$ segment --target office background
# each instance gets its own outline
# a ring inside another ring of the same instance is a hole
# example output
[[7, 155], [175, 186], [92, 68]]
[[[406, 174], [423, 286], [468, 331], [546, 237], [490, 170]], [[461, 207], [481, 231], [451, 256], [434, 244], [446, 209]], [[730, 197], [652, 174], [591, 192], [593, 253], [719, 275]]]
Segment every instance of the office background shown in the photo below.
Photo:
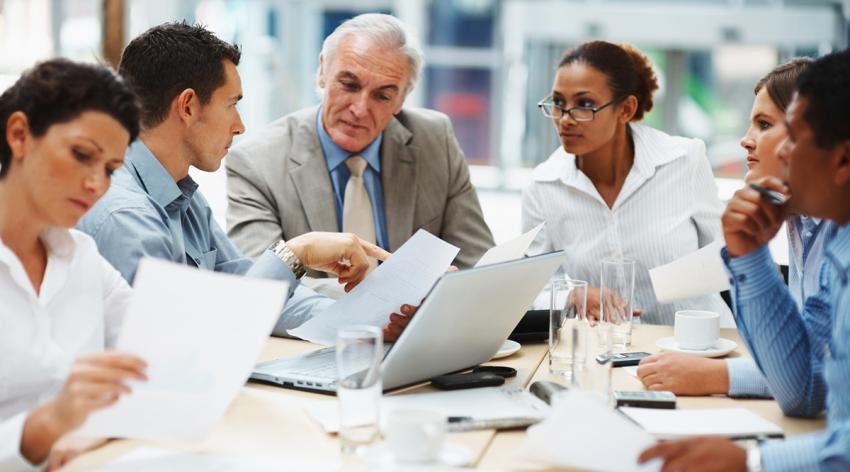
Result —
[[[519, 233], [520, 191], [529, 182], [530, 170], [560, 144], [550, 122], [539, 113], [535, 104], [549, 92], [559, 56], [571, 46], [594, 38], [633, 43], [653, 58], [661, 84], [654, 109], [644, 121], [669, 133], [698, 137], [706, 141], [709, 155], [723, 197], [738, 187], [745, 169], [745, 154], [738, 143], [747, 128], [755, 81], [778, 63], [797, 55], [818, 56], [847, 46], [849, 0], [353, 0], [0, 0], [0, 90], [10, 85], [23, 70], [39, 60], [58, 55], [86, 61], [116, 61], [126, 41], [150, 27], [165, 21], [185, 20], [205, 24], [221, 38], [241, 44], [244, 53], [239, 68], [246, 96], [239, 107], [249, 135], [276, 118], [319, 101], [314, 79], [322, 40], [343, 20], [363, 12], [391, 13], [402, 19], [419, 38], [425, 52], [426, 65], [421, 83], [408, 98], [407, 105], [432, 107], [449, 115], [471, 166], [473, 183], [478, 187], [487, 220], [499, 242]], [[192, 171], [222, 224], [226, 204], [224, 168], [213, 175]]]

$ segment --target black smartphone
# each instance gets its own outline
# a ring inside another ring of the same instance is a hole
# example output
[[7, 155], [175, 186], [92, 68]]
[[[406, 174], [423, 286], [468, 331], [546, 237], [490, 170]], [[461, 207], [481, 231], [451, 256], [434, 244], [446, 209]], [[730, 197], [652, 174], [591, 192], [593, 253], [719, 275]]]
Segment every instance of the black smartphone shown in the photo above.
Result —
[[480, 372], [478, 373], [470, 373], [452, 374], [440, 376], [431, 379], [431, 385], [442, 390], [451, 390], [494, 386], [498, 386], [505, 383], [505, 378], [491, 373]]
[[629, 352], [625, 353], [613, 353], [608, 355], [602, 354], [596, 356], [596, 361], [601, 364], [603, 364], [610, 361], [613, 367], [633, 366], [639, 364], [640, 360], [651, 355], [651, 353], [645, 352]]

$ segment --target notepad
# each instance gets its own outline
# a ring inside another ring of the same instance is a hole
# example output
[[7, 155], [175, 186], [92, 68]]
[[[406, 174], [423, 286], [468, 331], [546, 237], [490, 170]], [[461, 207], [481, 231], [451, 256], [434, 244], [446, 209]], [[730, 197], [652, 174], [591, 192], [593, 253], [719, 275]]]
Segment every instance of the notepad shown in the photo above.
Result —
[[629, 407], [621, 407], [620, 411], [658, 439], [674, 439], [698, 436], [719, 436], [734, 439], [765, 437], [784, 437], [783, 430], [775, 424], [744, 408], [686, 410], [667, 410]]

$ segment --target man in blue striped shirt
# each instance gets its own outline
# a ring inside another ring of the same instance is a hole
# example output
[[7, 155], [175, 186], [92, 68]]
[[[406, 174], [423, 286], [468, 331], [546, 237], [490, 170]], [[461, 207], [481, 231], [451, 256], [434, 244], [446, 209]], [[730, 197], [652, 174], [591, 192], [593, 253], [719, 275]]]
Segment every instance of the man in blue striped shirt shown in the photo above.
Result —
[[[794, 400], [782, 403], [785, 413], [792, 416], [813, 417], [826, 410], [828, 427], [825, 431], [752, 447], [745, 451], [726, 439], [701, 438], [663, 443], [645, 451], [639, 459], [643, 462], [658, 457], [665, 461], [665, 469], [698, 470], [850, 470], [850, 325], [850, 140], [850, 49], [819, 58], [799, 79], [797, 94], [785, 114], [788, 136], [781, 148], [780, 157], [789, 167], [788, 188], [776, 179], [767, 177], [757, 183], [771, 190], [793, 195], [793, 200], [776, 206], [750, 187], [737, 191], [723, 215], [724, 236], [727, 246], [722, 252], [731, 278], [738, 327], [775, 396]], [[802, 316], [776, 270], [766, 246], [793, 208], [798, 212], [834, 221], [840, 227], [825, 252], [818, 294], [806, 299]]]

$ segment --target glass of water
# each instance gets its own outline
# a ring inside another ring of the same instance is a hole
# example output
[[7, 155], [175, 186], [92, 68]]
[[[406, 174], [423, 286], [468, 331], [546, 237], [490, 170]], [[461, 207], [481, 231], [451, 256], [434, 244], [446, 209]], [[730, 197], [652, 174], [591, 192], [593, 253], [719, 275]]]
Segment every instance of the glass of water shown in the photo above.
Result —
[[564, 280], [553, 280], [550, 285], [549, 361], [549, 372], [558, 375], [564, 375], [572, 379], [576, 379], [576, 372], [583, 369], [586, 361], [588, 328], [586, 318], [587, 292], [587, 282], [578, 280], [568, 279]]
[[613, 327], [613, 347], [623, 349], [628, 347], [631, 342], [631, 338], [633, 315], [633, 301], [635, 266], [635, 259], [611, 258], [602, 261], [600, 292], [600, 310], [602, 322]]
[[363, 325], [354, 325], [340, 328], [337, 333], [336, 352], [337, 380], [337, 395], [339, 407], [339, 437], [342, 453], [347, 454], [354, 453], [376, 441], [379, 435], [378, 423], [379, 419], [379, 406], [382, 394], [381, 363], [384, 351], [381, 328]]

